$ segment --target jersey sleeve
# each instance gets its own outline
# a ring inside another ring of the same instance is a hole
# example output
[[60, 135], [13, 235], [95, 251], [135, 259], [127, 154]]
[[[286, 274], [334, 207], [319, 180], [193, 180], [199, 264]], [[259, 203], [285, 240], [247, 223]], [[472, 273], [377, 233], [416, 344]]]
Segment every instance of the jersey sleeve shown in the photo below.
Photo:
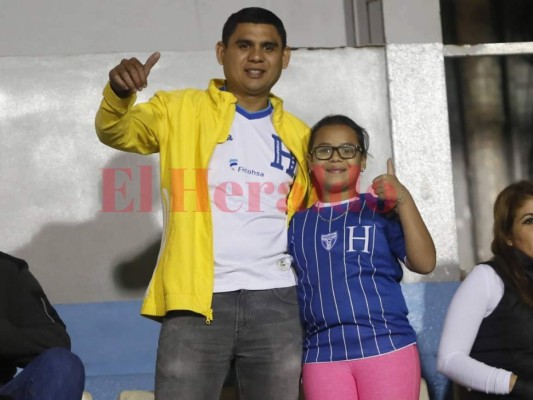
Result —
[[404, 236], [403, 231], [401, 224], [399, 220], [395, 215], [385, 216], [386, 226], [386, 235], [390, 250], [394, 256], [402, 262], [406, 262], [406, 249]]

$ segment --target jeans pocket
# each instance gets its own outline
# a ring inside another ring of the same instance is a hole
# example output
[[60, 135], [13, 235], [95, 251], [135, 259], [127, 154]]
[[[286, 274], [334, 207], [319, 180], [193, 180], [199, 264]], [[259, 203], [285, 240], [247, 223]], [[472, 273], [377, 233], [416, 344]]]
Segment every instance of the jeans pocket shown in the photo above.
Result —
[[272, 293], [275, 298], [284, 303], [292, 305], [298, 305], [298, 300], [296, 288], [295, 286], [291, 286], [293, 287], [278, 288], [272, 289]]

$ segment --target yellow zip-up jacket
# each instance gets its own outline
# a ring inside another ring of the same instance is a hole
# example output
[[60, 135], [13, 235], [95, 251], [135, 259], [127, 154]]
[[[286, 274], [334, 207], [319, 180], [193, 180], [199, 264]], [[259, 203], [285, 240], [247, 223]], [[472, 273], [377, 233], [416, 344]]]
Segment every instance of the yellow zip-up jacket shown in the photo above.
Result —
[[[103, 92], [103, 99], [97, 113], [95, 123], [98, 136], [102, 142], [116, 149], [144, 154], [160, 152], [160, 176], [164, 226], [161, 247], [156, 267], [143, 302], [141, 314], [158, 320], [171, 310], [188, 310], [204, 315], [209, 323], [213, 318], [211, 305], [214, 282], [214, 260], [212, 219], [207, 181], [207, 169], [216, 145], [226, 141], [235, 115], [237, 99], [233, 94], [219, 89], [224, 85], [224, 80], [212, 80], [207, 90], [190, 89], [158, 92], [148, 102], [135, 105], [136, 95], [123, 99], [117, 97], [108, 83]], [[282, 100], [271, 94], [269, 98], [273, 107], [273, 125], [279, 137], [296, 158], [298, 163], [297, 174], [287, 199], [288, 219], [300, 208], [310, 206], [314, 200], [310, 188], [306, 159], [309, 129], [303, 122], [284, 110]]]

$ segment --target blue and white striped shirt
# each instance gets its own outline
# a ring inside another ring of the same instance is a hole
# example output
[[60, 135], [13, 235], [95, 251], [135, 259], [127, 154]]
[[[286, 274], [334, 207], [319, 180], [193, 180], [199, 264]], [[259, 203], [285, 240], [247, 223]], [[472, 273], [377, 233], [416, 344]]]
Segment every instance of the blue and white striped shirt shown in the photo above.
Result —
[[361, 194], [360, 198], [334, 205], [318, 204], [293, 216], [289, 230], [289, 250], [294, 259], [294, 266], [298, 281], [298, 292], [302, 319], [306, 333], [303, 358], [305, 363], [360, 359], [387, 353], [417, 342], [415, 333], [407, 318], [408, 311], [399, 283], [403, 274], [399, 260], [405, 260], [406, 255], [402, 227], [397, 218], [379, 212], [377, 199], [369, 194]]

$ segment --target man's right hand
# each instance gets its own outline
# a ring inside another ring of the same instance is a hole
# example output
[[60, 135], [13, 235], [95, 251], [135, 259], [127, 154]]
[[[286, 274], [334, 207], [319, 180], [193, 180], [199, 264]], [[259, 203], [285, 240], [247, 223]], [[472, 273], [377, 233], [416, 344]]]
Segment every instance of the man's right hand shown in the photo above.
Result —
[[152, 68], [158, 61], [160, 57], [160, 52], [154, 52], [143, 65], [137, 58], [124, 59], [115, 67], [109, 72], [110, 86], [118, 97], [125, 98], [130, 96], [135, 92], [147, 87], [147, 78]]

